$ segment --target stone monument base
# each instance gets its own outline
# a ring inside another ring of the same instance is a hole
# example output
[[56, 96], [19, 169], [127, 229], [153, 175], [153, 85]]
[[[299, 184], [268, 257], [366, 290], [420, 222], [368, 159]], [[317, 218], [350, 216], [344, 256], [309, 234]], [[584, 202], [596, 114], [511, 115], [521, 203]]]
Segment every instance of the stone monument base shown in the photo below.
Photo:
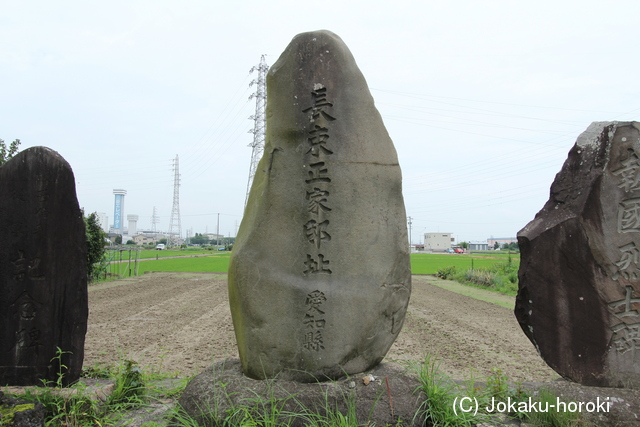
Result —
[[228, 410], [240, 406], [256, 409], [256, 413], [267, 413], [271, 404], [277, 403], [281, 415], [299, 414], [291, 425], [298, 426], [308, 425], [306, 416], [313, 414], [325, 415], [327, 410], [336, 411], [346, 414], [349, 407], [354, 408], [359, 425], [367, 425], [369, 421], [375, 421], [375, 425], [395, 425], [399, 422], [404, 426], [424, 426], [424, 420], [415, 416], [426, 396], [416, 391], [420, 384], [416, 376], [397, 365], [390, 363], [382, 363], [369, 371], [336, 381], [311, 383], [302, 383], [277, 379], [257, 380], [251, 379], [243, 375], [239, 359], [227, 359], [208, 368], [189, 382], [180, 399], [179, 403], [186, 413], [197, 420], [202, 426], [213, 426], [229, 413]]

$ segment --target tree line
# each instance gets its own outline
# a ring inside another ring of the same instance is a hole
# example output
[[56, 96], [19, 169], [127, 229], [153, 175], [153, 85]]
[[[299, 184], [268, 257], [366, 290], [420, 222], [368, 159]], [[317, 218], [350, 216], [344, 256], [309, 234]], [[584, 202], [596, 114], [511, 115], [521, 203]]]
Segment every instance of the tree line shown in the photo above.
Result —
[[20, 139], [16, 139], [10, 144], [8, 148], [7, 147], [4, 140], [0, 139], [0, 166], [2, 165], [12, 158], [18, 152], [20, 143]]

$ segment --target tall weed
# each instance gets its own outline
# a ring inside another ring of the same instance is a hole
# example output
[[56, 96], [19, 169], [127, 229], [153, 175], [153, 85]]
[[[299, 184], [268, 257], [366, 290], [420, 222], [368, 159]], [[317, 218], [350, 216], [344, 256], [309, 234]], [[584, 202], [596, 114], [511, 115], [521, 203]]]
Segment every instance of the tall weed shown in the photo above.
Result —
[[122, 405], [125, 407], [132, 407], [139, 406], [144, 402], [145, 384], [141, 370], [132, 360], [126, 360], [116, 375], [116, 382], [114, 390], [109, 399], [109, 405]]
[[450, 266], [448, 267], [444, 267], [437, 270], [436, 276], [445, 280], [453, 278], [456, 274], [457, 270], [455, 266]]
[[496, 263], [489, 267], [471, 268], [463, 271], [457, 270], [455, 266], [446, 267], [440, 268], [435, 276], [445, 279], [458, 281], [460, 283], [493, 290], [503, 294], [515, 296], [518, 290], [518, 276], [517, 278], [518, 263], [513, 262], [509, 259], [508, 261]]
[[439, 363], [434, 356], [427, 355], [421, 364], [414, 364], [411, 366], [417, 374], [421, 384], [420, 388], [415, 391], [421, 391], [427, 399], [422, 404], [420, 410], [425, 419], [435, 427], [472, 426], [479, 422], [479, 418], [468, 412], [461, 412], [457, 415], [454, 411], [454, 405], [455, 393], [458, 388], [455, 383], [441, 372]]

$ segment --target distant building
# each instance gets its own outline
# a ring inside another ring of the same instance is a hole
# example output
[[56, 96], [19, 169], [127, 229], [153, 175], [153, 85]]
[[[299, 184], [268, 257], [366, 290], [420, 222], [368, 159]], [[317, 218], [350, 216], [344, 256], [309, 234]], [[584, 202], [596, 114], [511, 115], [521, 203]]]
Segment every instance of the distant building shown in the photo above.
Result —
[[485, 251], [489, 250], [489, 245], [488, 243], [478, 242], [469, 242], [469, 251]]
[[214, 233], [204, 233], [203, 236], [207, 238], [208, 238], [211, 244], [215, 244], [217, 242], [222, 242], [222, 238], [223, 240], [225, 236]]
[[[171, 233], [167, 233], [161, 238], [166, 238], [168, 242], [166, 246], [167, 248], [174, 247], [178, 247], [186, 243], [185, 238], [179, 237], [176, 233], [170, 234]], [[156, 238], [161, 239], [158, 234], [157, 236], [156, 234]]]
[[450, 248], [454, 239], [451, 237], [453, 233], [424, 233], [424, 251], [443, 252]]
[[114, 233], [119, 234], [124, 234], [123, 230], [124, 226], [123, 222], [124, 206], [124, 197], [127, 193], [127, 191], [122, 189], [114, 189], [113, 194], [115, 195], [114, 208], [114, 222], [113, 229]]
[[150, 243], [154, 243], [157, 239], [157, 234], [137, 234], [139, 235], [135, 235], [132, 239], [134, 241], [136, 245], [146, 245]]
[[517, 243], [517, 238], [515, 237], [503, 238], [492, 238], [494, 237], [487, 239], [487, 243], [489, 248], [493, 249], [497, 241], [501, 248], [503, 244]]
[[147, 230], [140, 229], [138, 231], [137, 229], [137, 234], [141, 234], [150, 235], [156, 236], [156, 239], [166, 238], [166, 236], [161, 231], [157, 231], [146, 229]]
[[135, 214], [129, 214], [128, 216], [127, 214], [128, 226], [127, 233], [128, 235], [133, 236], [137, 234], [137, 222], [139, 218], [139, 216]]

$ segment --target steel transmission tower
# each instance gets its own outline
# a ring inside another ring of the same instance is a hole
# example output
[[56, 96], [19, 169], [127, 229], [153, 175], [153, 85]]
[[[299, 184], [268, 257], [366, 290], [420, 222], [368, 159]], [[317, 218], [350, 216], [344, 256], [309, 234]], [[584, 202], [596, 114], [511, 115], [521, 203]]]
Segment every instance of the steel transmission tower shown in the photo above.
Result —
[[152, 227], [151, 229], [154, 234], [157, 230], [156, 224], [159, 222], [156, 208], [154, 205], [153, 209], [153, 213], [151, 219], [151, 223]]
[[253, 73], [257, 71], [258, 75], [256, 79], [252, 80], [250, 86], [256, 85], [256, 91], [248, 99], [256, 99], [255, 115], [248, 117], [254, 121], [254, 127], [249, 132], [254, 134], [253, 142], [247, 146], [252, 147], [252, 152], [248, 182], [245, 203], [246, 206], [253, 179], [259, 162], [263, 152], [264, 148], [266, 128], [266, 102], [267, 98], [266, 93], [266, 76], [268, 69], [265, 59], [265, 55], [262, 55], [259, 65], [252, 67], [249, 73]]
[[168, 236], [168, 244], [171, 246], [175, 245], [181, 236], [181, 225], [179, 203], [179, 188], [180, 184], [179, 163], [178, 155], [177, 154], [173, 162], [174, 180], [173, 207], [172, 208]]

